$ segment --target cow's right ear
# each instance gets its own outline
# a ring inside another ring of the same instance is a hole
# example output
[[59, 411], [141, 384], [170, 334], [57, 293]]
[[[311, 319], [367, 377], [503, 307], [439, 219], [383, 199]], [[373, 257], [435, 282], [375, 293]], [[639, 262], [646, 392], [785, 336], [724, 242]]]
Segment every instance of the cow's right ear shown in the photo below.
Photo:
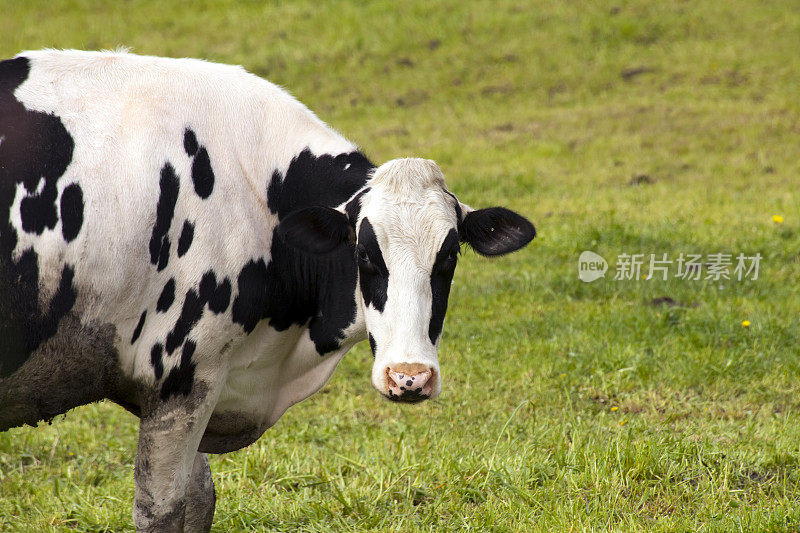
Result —
[[326, 254], [332, 252], [342, 245], [355, 242], [355, 233], [346, 214], [329, 207], [315, 206], [293, 211], [282, 220], [277, 229], [278, 236], [289, 245], [311, 254]]

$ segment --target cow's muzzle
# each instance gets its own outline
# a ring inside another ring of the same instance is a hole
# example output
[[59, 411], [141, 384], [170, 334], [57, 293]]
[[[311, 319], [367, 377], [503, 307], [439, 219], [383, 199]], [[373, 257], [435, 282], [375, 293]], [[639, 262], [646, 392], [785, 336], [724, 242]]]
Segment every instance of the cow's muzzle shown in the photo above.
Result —
[[434, 368], [420, 363], [400, 363], [386, 368], [385, 372], [388, 393], [387, 397], [392, 401], [414, 403], [429, 399], [434, 390], [438, 377]]

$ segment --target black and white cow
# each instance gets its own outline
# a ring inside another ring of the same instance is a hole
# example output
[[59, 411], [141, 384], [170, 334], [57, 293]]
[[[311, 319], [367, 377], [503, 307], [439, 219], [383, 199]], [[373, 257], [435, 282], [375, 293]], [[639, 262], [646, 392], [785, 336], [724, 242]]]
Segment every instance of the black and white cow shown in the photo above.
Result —
[[375, 357], [371, 384], [389, 400], [414, 402], [439, 395], [441, 387], [437, 353], [451, 282], [462, 242], [486, 257], [506, 254], [527, 245], [536, 233], [528, 220], [504, 208], [472, 210], [448, 191], [441, 170], [430, 160], [398, 159], [375, 168], [361, 152], [279, 87], [235, 67], [188, 59], [168, 59], [107, 52], [39, 51], [0, 62], [0, 430], [50, 419], [77, 406], [108, 398], [141, 417], [135, 472], [134, 523], [140, 531], [207, 531], [211, 526], [215, 496], [206, 454], [237, 450], [255, 441], [291, 406], [321, 389], [344, 354], [356, 343], [368, 339]]

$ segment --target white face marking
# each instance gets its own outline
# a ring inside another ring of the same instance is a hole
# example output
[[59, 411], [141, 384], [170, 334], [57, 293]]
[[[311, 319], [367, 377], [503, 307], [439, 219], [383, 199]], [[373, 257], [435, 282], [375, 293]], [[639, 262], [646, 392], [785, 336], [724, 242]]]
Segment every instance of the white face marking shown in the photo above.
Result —
[[352, 164], [348, 163], [343, 167], [344, 170], [348, 170]]
[[364, 302], [366, 326], [376, 346], [372, 377], [373, 386], [384, 395], [388, 395], [387, 370], [399, 367], [404, 368], [410, 365], [422, 365], [432, 371], [434, 383], [424, 391], [434, 398], [441, 390], [437, 352], [439, 337], [432, 343], [429, 335], [433, 300], [431, 274], [437, 255], [447, 235], [457, 227], [455, 199], [446, 192], [444, 179], [438, 167], [431, 161], [419, 159], [392, 160], [378, 168], [369, 184], [370, 190], [362, 199], [361, 226], [366, 218], [373, 230], [379, 251], [388, 272], [385, 302], [382, 312], [368, 294], [359, 293]]

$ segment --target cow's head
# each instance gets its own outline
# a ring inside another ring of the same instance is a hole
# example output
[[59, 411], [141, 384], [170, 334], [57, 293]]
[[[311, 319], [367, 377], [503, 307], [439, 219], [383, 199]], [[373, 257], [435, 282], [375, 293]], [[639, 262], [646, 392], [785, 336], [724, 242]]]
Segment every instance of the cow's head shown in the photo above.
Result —
[[293, 212], [282, 221], [280, 229], [283, 238], [295, 246], [315, 254], [327, 254], [343, 246], [351, 247], [358, 266], [359, 280], [356, 298], [364, 314], [368, 338], [375, 358], [372, 373], [372, 385], [386, 397], [394, 401], [414, 402], [437, 396], [441, 389], [440, 374], [437, 353], [452, 280], [462, 243], [466, 243], [482, 256], [498, 256], [518, 250], [535, 238], [535, 227], [525, 218], [505, 208], [497, 207], [476, 210], [461, 203], [447, 190], [442, 172], [433, 161], [409, 158], [390, 161], [377, 168], [365, 188], [339, 208], [313, 207]]

